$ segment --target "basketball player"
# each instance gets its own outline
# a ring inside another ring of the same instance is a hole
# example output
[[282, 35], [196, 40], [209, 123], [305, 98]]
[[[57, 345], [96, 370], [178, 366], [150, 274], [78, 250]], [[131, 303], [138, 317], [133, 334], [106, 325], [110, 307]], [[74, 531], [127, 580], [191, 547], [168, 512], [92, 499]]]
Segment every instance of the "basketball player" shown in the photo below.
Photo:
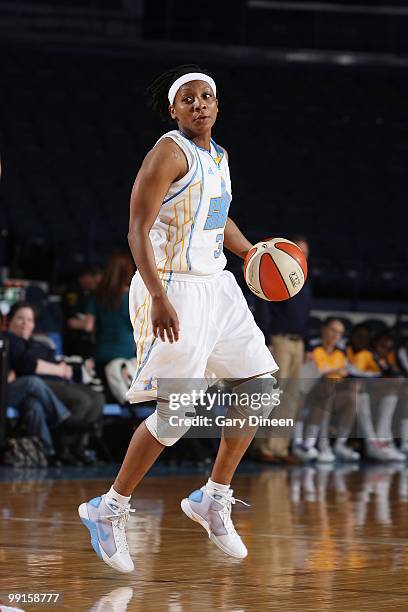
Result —
[[[172, 433], [165, 429], [170, 416], [168, 396], [157, 388], [157, 379], [205, 380], [206, 374], [229, 380], [235, 388], [245, 389], [248, 382], [261, 377], [262, 388], [272, 389], [276, 381], [272, 375], [278, 368], [232, 274], [224, 269], [226, 262], [223, 246], [244, 259], [252, 245], [228, 216], [231, 199], [231, 187], [227, 152], [211, 139], [212, 128], [217, 118], [218, 106], [216, 84], [208, 74], [197, 66], [181, 66], [162, 75], [150, 87], [153, 109], [172, 119], [178, 128], [163, 135], [144, 159], [132, 191], [130, 207], [129, 244], [138, 270], [132, 281], [129, 300], [137, 351], [138, 369], [127, 397], [133, 403], [157, 399], [157, 409], [135, 431], [117, 478], [108, 492], [79, 506], [79, 515], [90, 531], [93, 548], [101, 559], [118, 571], [129, 572], [135, 569], [126, 543], [125, 526], [129, 516], [131, 494], [166, 446], [174, 444], [188, 428]], [[212, 542], [227, 554], [237, 558], [245, 558], [247, 551], [231, 520], [231, 505], [236, 502], [229, 484], [257, 429], [253, 427], [240, 436], [224, 430], [211, 476], [206, 484], [181, 501], [183, 513], [205, 528]], [[230, 408], [231, 414], [248, 417], [249, 408]], [[272, 405], [266, 408], [266, 417], [272, 409]]]

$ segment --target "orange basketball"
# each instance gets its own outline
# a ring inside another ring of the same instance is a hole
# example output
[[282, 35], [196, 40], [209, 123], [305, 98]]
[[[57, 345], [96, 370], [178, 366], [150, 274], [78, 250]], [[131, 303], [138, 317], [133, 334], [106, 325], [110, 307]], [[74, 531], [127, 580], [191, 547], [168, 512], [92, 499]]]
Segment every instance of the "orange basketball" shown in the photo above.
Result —
[[247, 254], [244, 266], [244, 272], [245, 280], [250, 290], [257, 296], [269, 301], [284, 301], [294, 296], [302, 289], [307, 277], [307, 261], [301, 249], [294, 243], [284, 238], [269, 238], [256, 244]]

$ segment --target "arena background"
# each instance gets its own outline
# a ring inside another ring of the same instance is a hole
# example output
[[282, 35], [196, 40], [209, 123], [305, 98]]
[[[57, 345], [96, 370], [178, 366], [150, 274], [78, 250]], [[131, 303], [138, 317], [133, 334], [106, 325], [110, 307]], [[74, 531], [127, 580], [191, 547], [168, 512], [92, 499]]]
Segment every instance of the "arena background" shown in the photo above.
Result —
[[304, 233], [311, 242], [311, 269], [315, 297], [343, 301], [329, 306], [360, 310], [363, 300], [394, 301], [393, 310], [402, 310], [407, 296], [407, 253], [404, 222], [406, 185], [405, 156], [407, 148], [406, 89], [406, 63], [403, 57], [408, 18], [404, 5], [387, 8], [374, 1], [357, 10], [351, 1], [329, 6], [303, 2], [253, 2], [220, 2], [215, 16], [200, 17], [201, 9], [186, 2], [118, 2], [0, 3], [2, 85], [1, 90], [1, 139], [3, 171], [1, 214], [1, 266], [10, 268], [10, 276], [45, 280], [54, 285], [63, 282], [85, 261], [102, 263], [113, 248], [126, 246], [129, 194], [135, 173], [145, 153], [166, 127], [145, 107], [144, 90], [154, 76], [173, 64], [198, 60], [218, 75], [222, 117], [215, 136], [230, 149], [234, 191], [233, 216], [253, 241], [268, 235]]

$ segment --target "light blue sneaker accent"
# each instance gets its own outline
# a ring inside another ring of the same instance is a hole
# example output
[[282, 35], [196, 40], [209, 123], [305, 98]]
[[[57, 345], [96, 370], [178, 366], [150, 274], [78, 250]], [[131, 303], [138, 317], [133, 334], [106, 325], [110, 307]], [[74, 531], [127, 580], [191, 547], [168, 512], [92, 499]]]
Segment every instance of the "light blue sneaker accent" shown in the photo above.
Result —
[[102, 555], [100, 549], [98, 541], [98, 536], [96, 523], [90, 520], [91, 519], [81, 518], [82, 523], [87, 527], [90, 533], [91, 537], [91, 543], [94, 550], [98, 556], [98, 557], [102, 559]]
[[194, 490], [188, 497], [189, 500], [199, 503], [202, 501], [203, 495], [203, 491], [201, 490]]
[[134, 570], [134, 565], [130, 556], [126, 538], [125, 527], [130, 515], [134, 510], [130, 508], [130, 504], [120, 504], [104, 495], [92, 499], [88, 502], [83, 503], [79, 506], [78, 511], [82, 522], [87, 528], [91, 536], [91, 543], [96, 555], [111, 567], [121, 572], [130, 572]]
[[96, 508], [98, 508], [101, 502], [102, 498], [103, 497], [92, 498], [88, 503], [89, 503]]

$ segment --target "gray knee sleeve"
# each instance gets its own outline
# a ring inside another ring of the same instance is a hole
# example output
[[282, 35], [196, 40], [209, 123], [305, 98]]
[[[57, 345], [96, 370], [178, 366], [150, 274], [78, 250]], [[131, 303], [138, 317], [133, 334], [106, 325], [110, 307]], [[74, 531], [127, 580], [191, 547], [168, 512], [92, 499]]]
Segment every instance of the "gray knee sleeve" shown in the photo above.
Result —
[[278, 386], [276, 378], [271, 374], [264, 374], [264, 375], [248, 380], [233, 387], [233, 391], [237, 394], [238, 400], [235, 406], [236, 410], [245, 417], [253, 415], [265, 418], [267, 418], [273, 409], [280, 404], [280, 399], [281, 391]]
[[194, 406], [182, 407], [176, 410], [172, 410], [168, 401], [158, 401], [156, 411], [145, 420], [145, 425], [149, 431], [156, 440], [165, 446], [172, 446], [191, 428], [191, 420], [195, 414], [195, 410]]

